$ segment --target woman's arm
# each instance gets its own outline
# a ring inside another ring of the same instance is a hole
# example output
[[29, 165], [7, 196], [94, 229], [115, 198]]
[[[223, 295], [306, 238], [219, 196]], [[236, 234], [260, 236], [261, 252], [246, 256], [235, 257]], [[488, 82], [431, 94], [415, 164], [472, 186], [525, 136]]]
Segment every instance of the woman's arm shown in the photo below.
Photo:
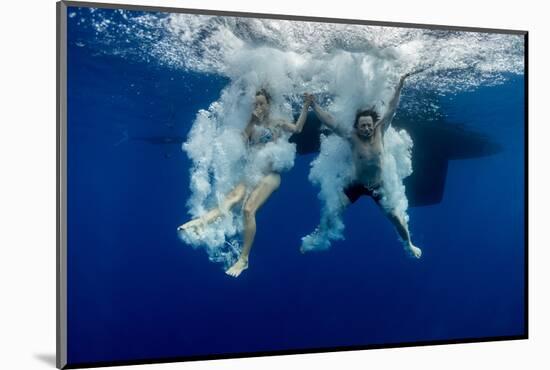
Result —
[[253, 127], [255, 119], [255, 117], [256, 116], [252, 115], [247, 125], [241, 134], [243, 139], [245, 143], [248, 143], [252, 134]]
[[307, 94], [304, 94], [304, 104], [302, 108], [301, 113], [298, 119], [295, 124], [291, 124], [291, 123], [285, 121], [282, 123], [282, 127], [287, 131], [294, 133], [300, 133], [302, 130], [305, 124], [307, 117], [307, 113], [312, 101]]

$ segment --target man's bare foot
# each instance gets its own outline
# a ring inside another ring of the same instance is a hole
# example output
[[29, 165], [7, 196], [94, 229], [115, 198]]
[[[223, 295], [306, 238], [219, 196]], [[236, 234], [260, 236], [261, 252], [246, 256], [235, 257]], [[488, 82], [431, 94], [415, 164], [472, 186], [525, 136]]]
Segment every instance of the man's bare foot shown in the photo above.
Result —
[[319, 225], [313, 232], [308, 235], [302, 238], [302, 243], [299, 249], [301, 254], [305, 254], [314, 251], [312, 250], [326, 249], [330, 246], [330, 242], [326, 233], [322, 233]]
[[242, 272], [243, 271], [248, 268], [248, 259], [239, 258], [229, 269], [227, 269], [225, 273], [233, 277], [238, 277]]
[[409, 244], [408, 247], [409, 251], [413, 257], [414, 257], [418, 259], [420, 258], [422, 254], [422, 250], [419, 248], [411, 244]]

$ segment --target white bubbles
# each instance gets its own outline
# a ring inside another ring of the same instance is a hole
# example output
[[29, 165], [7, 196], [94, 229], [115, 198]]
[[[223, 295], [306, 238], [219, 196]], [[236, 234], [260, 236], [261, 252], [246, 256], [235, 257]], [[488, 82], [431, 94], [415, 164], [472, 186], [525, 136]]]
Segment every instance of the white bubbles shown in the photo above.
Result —
[[[298, 71], [303, 80], [319, 87], [313, 80], [322, 72], [323, 61], [342, 51], [360, 56], [367, 54], [378, 60], [389, 61], [396, 73], [402, 73], [420, 65], [433, 65], [429, 72], [414, 77], [415, 88], [443, 93], [464, 91], [483, 85], [500, 83], [505, 80], [507, 74], [522, 74], [524, 70], [524, 40], [522, 35], [442, 30], [410, 29], [397, 27], [339, 24], [185, 14], [139, 13], [128, 11], [95, 11], [83, 12], [97, 34], [98, 52], [110, 53], [125, 57], [138, 58], [174, 67], [223, 75], [233, 78], [243, 71], [241, 66], [261, 68], [263, 59], [280, 52], [286, 55], [282, 64], [271, 67]], [[263, 53], [250, 53], [257, 58], [238, 62], [233, 58], [243, 58], [242, 49], [266, 48]]]
[[211, 223], [206, 225], [197, 232], [193, 230], [179, 231], [178, 235], [182, 241], [194, 248], [204, 248], [210, 260], [222, 264], [225, 269], [231, 266], [237, 259], [241, 250], [240, 242], [237, 235], [242, 228], [241, 218], [237, 218], [230, 212], [226, 211], [218, 218]]
[[322, 136], [320, 155], [312, 162], [311, 170], [309, 174], [309, 180], [320, 188], [318, 196], [322, 206], [321, 211], [321, 218], [319, 226], [313, 233], [302, 238], [302, 251], [321, 250], [327, 249], [331, 246], [331, 241], [344, 239], [344, 224], [342, 220], [344, 188], [353, 181], [355, 172], [352, 157], [351, 149], [348, 142], [339, 136], [333, 135], [328, 136]]
[[246, 182], [249, 187], [255, 186], [267, 172], [275, 172], [280, 173], [291, 169], [294, 165], [294, 161], [296, 152], [296, 148], [295, 144], [289, 143], [287, 137], [283, 136], [282, 138], [259, 147], [251, 149], [248, 154], [245, 170]]
[[408, 221], [408, 216], [406, 212], [408, 207], [408, 202], [405, 192], [405, 187], [403, 184], [403, 180], [413, 173], [412, 166], [411, 153], [413, 145], [412, 139], [405, 130], [396, 131], [393, 127], [389, 127], [384, 136], [384, 149], [383, 156], [382, 181], [383, 185], [382, 189], [382, 198], [380, 202], [383, 208], [388, 212], [392, 212], [400, 216], [403, 220]]

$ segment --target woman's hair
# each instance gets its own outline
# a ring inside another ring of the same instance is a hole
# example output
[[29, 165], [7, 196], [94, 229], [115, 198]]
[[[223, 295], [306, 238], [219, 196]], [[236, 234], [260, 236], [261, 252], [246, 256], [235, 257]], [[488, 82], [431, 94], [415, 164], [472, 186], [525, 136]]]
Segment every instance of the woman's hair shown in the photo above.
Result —
[[354, 126], [352, 127], [356, 128], [360, 117], [366, 116], [370, 116], [372, 118], [373, 122], [377, 122], [379, 118], [379, 114], [374, 110], [374, 106], [371, 108], [357, 112], [354, 124]]
[[265, 88], [261, 88], [256, 92], [255, 96], [264, 96], [268, 104], [270, 104], [271, 100], [271, 96], [270, 95]]

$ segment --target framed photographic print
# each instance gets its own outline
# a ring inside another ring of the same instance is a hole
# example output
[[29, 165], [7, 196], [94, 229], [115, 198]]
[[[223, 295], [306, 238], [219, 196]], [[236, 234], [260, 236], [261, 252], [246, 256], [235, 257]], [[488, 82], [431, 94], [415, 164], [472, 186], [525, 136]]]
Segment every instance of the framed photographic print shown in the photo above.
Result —
[[325, 18], [61, 1], [57, 4], [58, 44], [58, 135], [57, 366], [69, 368], [518, 339], [527, 339], [527, 32]]

